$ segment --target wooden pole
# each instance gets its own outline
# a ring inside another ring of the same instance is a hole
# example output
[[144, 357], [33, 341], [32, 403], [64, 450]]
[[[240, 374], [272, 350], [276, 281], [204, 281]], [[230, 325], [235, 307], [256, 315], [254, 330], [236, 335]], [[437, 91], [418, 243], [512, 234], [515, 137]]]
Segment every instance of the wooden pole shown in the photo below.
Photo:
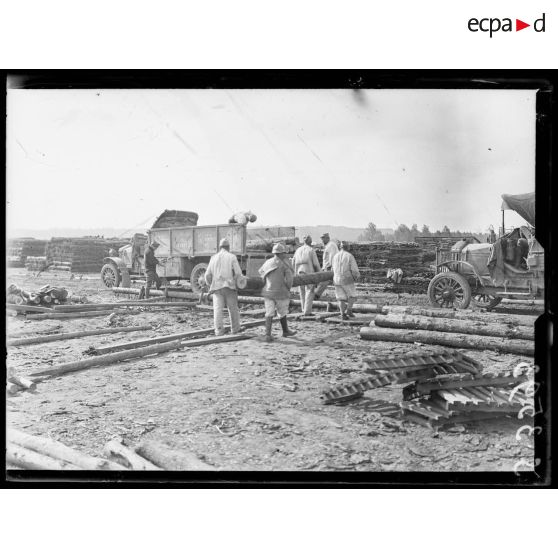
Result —
[[55, 312], [43, 314], [35, 314], [26, 317], [26, 319], [35, 320], [55, 320], [74, 319], [107, 316], [113, 313], [118, 315], [133, 314], [137, 314], [141, 311], [133, 309], [127, 309], [119, 310], [108, 309], [104, 310], [85, 312], [77, 312], [63, 313]]
[[433, 331], [453, 333], [460, 333], [516, 339], [521, 339], [534, 341], [534, 328], [526, 328], [514, 326], [510, 327], [502, 324], [493, 323], [489, 324], [485, 323], [479, 323], [472, 320], [458, 320], [443, 318], [433, 318], [418, 316], [403, 315], [377, 315], [374, 321], [374, 325], [381, 327], [426, 330]]
[[130, 359], [139, 358], [150, 355], [175, 350], [181, 347], [180, 341], [171, 341], [173, 342], [164, 343], [149, 347], [135, 349], [102, 356], [98, 356], [44, 368], [29, 374], [29, 376], [36, 377], [54, 377], [63, 375], [71, 372], [114, 363]]
[[109, 458], [118, 462], [125, 467], [134, 470], [146, 471], [149, 470], [161, 470], [161, 468], [159, 467], [137, 454], [131, 449], [116, 440], [112, 440], [105, 445], [104, 450], [104, 454]]
[[11, 382], [19, 386], [23, 389], [33, 392], [37, 390], [37, 385], [31, 380], [23, 376], [14, 375], [10, 375], [8, 379]]
[[165, 444], [156, 441], [144, 440], [134, 449], [137, 453], [149, 461], [165, 470], [184, 471], [213, 471], [217, 469], [201, 460], [192, 452], [182, 449], [171, 448]]
[[32, 306], [23, 304], [19, 305], [20, 304], [14, 304], [6, 303], [6, 310], [13, 310], [20, 314], [31, 313], [47, 313], [54, 311], [50, 308], [38, 306]]
[[408, 306], [384, 306], [381, 314], [402, 314], [440, 318], [446, 318], [460, 320], [472, 320], [476, 322], [489, 323], [502, 323], [532, 327], [538, 316], [509, 315], [509, 314], [504, 315], [488, 312], [483, 313], [465, 310], [457, 311], [443, 309], [427, 308]]
[[384, 341], [400, 343], [416, 343], [429, 344], [476, 350], [491, 350], [529, 356], [534, 356], [534, 343], [523, 340], [511, 340], [493, 337], [429, 331], [384, 328], [378, 327], [362, 327], [359, 333], [362, 339], [374, 341]]
[[[214, 332], [214, 328], [206, 328], [208, 329], [195, 330], [151, 338], [140, 339], [124, 343], [95, 348], [95, 354], [100, 355], [110, 353], [116, 351], [138, 348], [166, 342], [210, 335]], [[257, 320], [241, 324], [245, 328], [251, 328], [265, 325], [265, 319], [261, 320]], [[213, 343], [217, 343], [220, 337], [210, 337], [209, 340]], [[230, 326], [225, 326], [224, 331], [230, 331]]]
[[12, 339], [7, 341], [7, 346], [19, 346], [39, 344], [49, 342], [61, 340], [78, 338], [99, 335], [109, 335], [122, 332], [142, 331], [151, 329], [152, 326], [147, 325], [143, 326], [137, 326], [110, 328], [106, 328], [94, 330], [48, 335], [44, 335], [32, 337]]
[[51, 458], [70, 463], [81, 469], [92, 470], [123, 470], [126, 468], [114, 462], [103, 459], [89, 456], [71, 448], [57, 441], [42, 437], [31, 435], [27, 433], [9, 428], [7, 430], [7, 442], [36, 452]]
[[26, 448], [21, 447], [12, 443], [7, 443], [6, 454], [7, 468], [10, 469], [9, 465], [13, 464], [23, 469], [42, 470], [79, 470], [80, 468], [70, 463], [44, 455]]
[[125, 309], [129, 307], [158, 308], [160, 307], [163, 309], [173, 307], [183, 307], [187, 308], [196, 306], [196, 302], [151, 302], [149, 298], [144, 301], [136, 301], [107, 303], [72, 305], [62, 305], [55, 307], [54, 311], [57, 313], [81, 312], [110, 309]]

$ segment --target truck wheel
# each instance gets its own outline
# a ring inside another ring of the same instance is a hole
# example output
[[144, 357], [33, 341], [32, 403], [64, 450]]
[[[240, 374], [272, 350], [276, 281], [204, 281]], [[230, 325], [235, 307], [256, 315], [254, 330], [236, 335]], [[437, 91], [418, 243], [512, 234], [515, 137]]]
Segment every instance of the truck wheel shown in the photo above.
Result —
[[489, 310], [497, 306], [501, 302], [502, 298], [486, 294], [478, 294], [473, 296], [473, 304], [479, 308], [483, 308], [484, 309]]
[[464, 309], [468, 307], [471, 301], [471, 287], [465, 278], [457, 273], [453, 272], [443, 272], [436, 275], [430, 282], [428, 289], [428, 295], [432, 305], [443, 308], [451, 308]]
[[192, 270], [190, 277], [190, 283], [193, 293], [197, 294], [201, 294], [205, 284], [204, 276], [208, 268], [208, 264], [204, 263], [198, 263]]
[[119, 271], [116, 265], [112, 263], [107, 263], [102, 267], [101, 272], [101, 280], [105, 287], [109, 289], [113, 287], [119, 287], [121, 280], [121, 276]]

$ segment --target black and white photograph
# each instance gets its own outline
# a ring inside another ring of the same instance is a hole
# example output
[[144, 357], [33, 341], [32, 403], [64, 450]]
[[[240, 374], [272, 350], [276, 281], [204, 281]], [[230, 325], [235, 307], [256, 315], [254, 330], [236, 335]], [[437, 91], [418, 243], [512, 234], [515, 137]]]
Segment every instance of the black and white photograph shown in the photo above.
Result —
[[501, 81], [402, 87], [355, 78], [341, 85], [277, 80], [265, 84], [228, 80], [202, 86], [198, 75], [182, 74], [177, 86], [144, 83], [74, 80], [69, 72], [64, 83], [44, 84], [27, 76], [8, 75], [6, 103], [6, 477], [28, 479], [63, 473], [68, 480], [78, 472], [109, 480], [140, 472], [142, 480], [177, 472], [210, 480], [246, 473], [269, 474], [406, 474], [455, 475], [466, 473], [534, 474], [541, 461], [535, 449], [548, 399], [541, 398], [539, 364], [535, 359], [535, 321], [545, 313], [545, 239], [540, 233], [540, 85]]

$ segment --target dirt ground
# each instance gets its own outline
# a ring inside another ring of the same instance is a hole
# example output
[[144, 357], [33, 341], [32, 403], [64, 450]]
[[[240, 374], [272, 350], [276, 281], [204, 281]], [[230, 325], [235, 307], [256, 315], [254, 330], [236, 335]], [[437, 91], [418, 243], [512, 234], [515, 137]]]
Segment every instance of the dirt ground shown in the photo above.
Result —
[[[533, 463], [532, 439], [516, 440], [516, 432], [523, 423], [512, 417], [454, 426], [438, 431], [376, 412], [377, 401], [400, 402], [402, 385], [365, 392], [365, 397], [342, 405], [323, 405], [319, 392], [339, 383], [363, 377], [359, 369], [362, 357], [402, 354], [414, 347], [401, 343], [363, 341], [358, 337], [359, 327], [292, 320], [297, 337], [286, 339], [279, 337], [279, 324], [275, 325], [276, 342], [271, 345], [263, 342], [263, 326], [247, 331], [254, 336], [249, 340], [187, 349], [77, 372], [40, 383], [36, 393], [22, 392], [7, 399], [7, 424], [32, 434], [48, 436], [91, 455], [101, 457], [104, 444], [117, 436], [132, 445], [147, 437], [189, 450], [207, 463], [228, 471], [510, 471], [522, 459]], [[9, 348], [8, 364], [24, 374], [43, 367], [84, 358], [84, 352], [90, 347], [213, 326], [211, 313], [188, 309], [160, 312], [147, 311], [118, 317], [118, 325], [151, 325], [155, 330], [123, 333]], [[31, 291], [46, 284], [65, 286], [73, 294], [86, 294], [90, 302], [115, 301], [114, 293], [104, 289], [96, 275], [70, 279], [68, 272], [44, 273], [38, 278], [24, 269], [9, 269], [8, 281]], [[82, 319], [33, 321], [20, 317], [8, 317], [8, 335], [66, 332], [108, 327], [107, 317]], [[466, 351], [486, 368], [512, 368], [520, 362], [533, 362], [530, 358], [499, 354], [492, 351]], [[362, 294], [362, 302], [427, 305], [425, 295]]]

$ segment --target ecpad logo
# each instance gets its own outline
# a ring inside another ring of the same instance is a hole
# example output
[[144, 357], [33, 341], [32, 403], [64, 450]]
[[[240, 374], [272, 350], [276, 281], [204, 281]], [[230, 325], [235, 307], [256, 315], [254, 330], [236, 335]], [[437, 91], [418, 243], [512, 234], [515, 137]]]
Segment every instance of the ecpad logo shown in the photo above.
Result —
[[[468, 29], [472, 32], [488, 32], [491, 39], [495, 32], [514, 32], [512, 18], [484, 18], [480, 19], [472, 18], [468, 22]], [[541, 17], [535, 20], [532, 27], [535, 32], [545, 32], [545, 13], [543, 13]], [[532, 25], [519, 19], [515, 19], [515, 32], [520, 31], [531, 26]]]

